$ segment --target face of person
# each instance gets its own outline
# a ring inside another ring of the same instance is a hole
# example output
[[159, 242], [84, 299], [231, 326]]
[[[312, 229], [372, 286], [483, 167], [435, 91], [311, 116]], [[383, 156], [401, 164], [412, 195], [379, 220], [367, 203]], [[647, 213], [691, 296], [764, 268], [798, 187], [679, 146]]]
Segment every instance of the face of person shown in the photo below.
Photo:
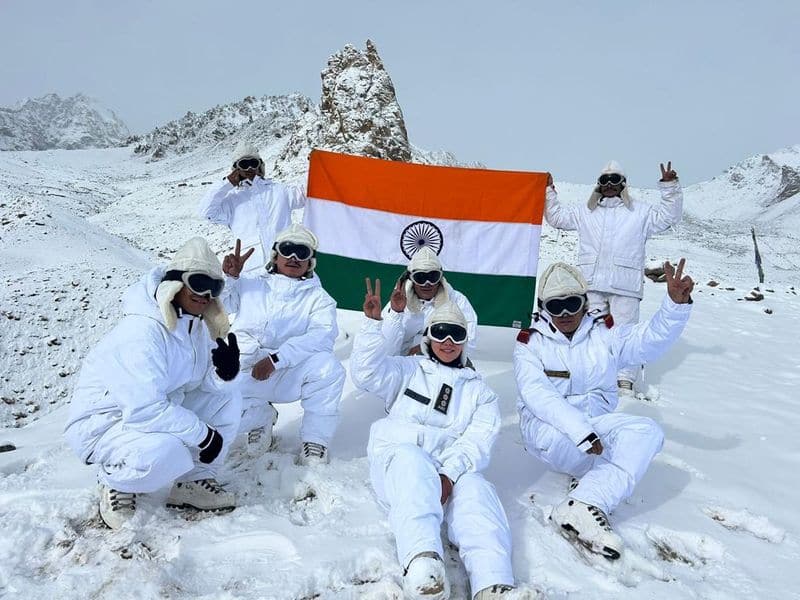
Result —
[[434, 298], [439, 289], [441, 282], [434, 285], [421, 285], [412, 282], [414, 291], [418, 298], [425, 300], [429, 300]]
[[603, 197], [616, 197], [620, 195], [623, 188], [623, 184], [613, 184], [609, 183], [604, 185], [600, 185], [600, 192]]
[[243, 157], [237, 161], [234, 165], [242, 178], [252, 181], [258, 173], [260, 165], [262, 164], [259, 159], [248, 157]]
[[463, 351], [463, 344], [456, 344], [449, 338], [442, 342], [438, 342], [434, 340], [430, 340], [431, 349], [438, 360], [444, 363], [450, 363], [460, 357]]
[[275, 260], [275, 267], [277, 272], [288, 277], [298, 279], [304, 276], [310, 268], [310, 259], [300, 261], [294, 256], [287, 258], [279, 254], [278, 254]]
[[194, 294], [185, 284], [175, 296], [175, 301], [184, 312], [197, 316], [201, 316], [211, 303], [212, 299], [209, 295], [200, 295]]
[[550, 315], [550, 318], [555, 327], [561, 332], [567, 335], [574, 333], [577, 330], [586, 312], [585, 308], [578, 313], [571, 315], [565, 315], [557, 317]]

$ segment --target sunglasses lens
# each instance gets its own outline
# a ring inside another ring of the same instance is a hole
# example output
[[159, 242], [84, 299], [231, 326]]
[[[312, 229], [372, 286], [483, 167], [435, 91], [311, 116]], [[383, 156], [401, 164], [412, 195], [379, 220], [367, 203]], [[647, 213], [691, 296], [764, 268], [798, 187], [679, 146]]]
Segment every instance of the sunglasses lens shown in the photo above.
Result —
[[434, 285], [440, 281], [442, 276], [442, 272], [437, 270], [435, 271], [417, 271], [412, 273], [411, 276], [413, 282], [419, 285]]
[[432, 340], [443, 343], [448, 337], [456, 344], [462, 344], [466, 342], [467, 338], [467, 330], [460, 325], [451, 323], [437, 323], [430, 326], [429, 331], [429, 336]]
[[554, 316], [561, 316], [565, 314], [569, 315], [573, 315], [577, 313], [583, 308], [585, 301], [583, 296], [569, 296], [562, 298], [553, 298], [548, 300], [544, 303], [544, 307], [547, 312]]
[[278, 244], [277, 249], [278, 253], [285, 258], [289, 258], [293, 256], [298, 260], [302, 261], [310, 259], [314, 251], [308, 246], [301, 244], [297, 244], [293, 242], [286, 241]]
[[257, 169], [261, 162], [259, 159], [251, 158], [246, 158], [238, 161], [237, 163], [237, 167], [244, 170], [251, 169]]
[[619, 174], [614, 173], [610, 174], [605, 174], [601, 175], [598, 179], [598, 183], [601, 185], [611, 184], [616, 185], [620, 184], [623, 180], [623, 177]]
[[185, 283], [193, 293], [200, 295], [209, 295], [215, 299], [220, 296], [224, 287], [224, 280], [214, 278], [202, 273], [190, 273], [185, 275]]

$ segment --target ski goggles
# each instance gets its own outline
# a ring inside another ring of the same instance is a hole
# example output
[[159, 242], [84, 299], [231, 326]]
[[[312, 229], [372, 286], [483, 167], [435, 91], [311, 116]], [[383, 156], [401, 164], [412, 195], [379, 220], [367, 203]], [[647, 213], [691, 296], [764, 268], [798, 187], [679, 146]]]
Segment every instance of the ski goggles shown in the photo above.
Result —
[[452, 323], [435, 323], [430, 326], [428, 330], [428, 336], [431, 340], [442, 343], [449, 338], [454, 344], [459, 345], [464, 344], [467, 339], [467, 331], [463, 326]]
[[306, 245], [288, 241], [277, 243], [276, 250], [279, 255], [287, 259], [293, 257], [300, 261], [308, 260], [312, 257], [314, 252], [312, 248]]
[[234, 163], [234, 167], [241, 170], [248, 170], [255, 169], [259, 168], [262, 164], [262, 160], [257, 158], [242, 158]]
[[585, 296], [571, 295], [570, 296], [558, 297], [548, 299], [543, 304], [544, 309], [552, 316], [557, 317], [574, 315], [580, 312], [584, 307], [586, 300]]
[[609, 174], [603, 174], [598, 177], [597, 181], [599, 185], [608, 185], [606, 184], [619, 185], [625, 181], [625, 177], [620, 174], [616, 173]]
[[426, 286], [432, 286], [437, 284], [442, 278], [442, 271], [438, 270], [433, 271], [416, 271], [411, 273], [410, 277], [413, 282], [419, 285]]
[[185, 272], [181, 274], [181, 280], [193, 294], [203, 296], [207, 295], [213, 298], [218, 298], [221, 294], [225, 284], [224, 280], [211, 277], [203, 273], [197, 272]]

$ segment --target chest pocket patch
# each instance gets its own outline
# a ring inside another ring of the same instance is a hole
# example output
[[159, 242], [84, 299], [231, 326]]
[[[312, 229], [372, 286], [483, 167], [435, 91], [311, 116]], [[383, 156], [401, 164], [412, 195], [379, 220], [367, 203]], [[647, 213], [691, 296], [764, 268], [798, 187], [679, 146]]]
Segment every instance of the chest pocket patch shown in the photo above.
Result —
[[410, 389], [411, 388], [406, 388], [403, 394], [409, 397], [416, 401], [426, 405], [430, 404], [431, 399]]
[[443, 384], [437, 397], [436, 401], [433, 409], [443, 414], [447, 414], [447, 412], [452, 395], [452, 387], [446, 384]]

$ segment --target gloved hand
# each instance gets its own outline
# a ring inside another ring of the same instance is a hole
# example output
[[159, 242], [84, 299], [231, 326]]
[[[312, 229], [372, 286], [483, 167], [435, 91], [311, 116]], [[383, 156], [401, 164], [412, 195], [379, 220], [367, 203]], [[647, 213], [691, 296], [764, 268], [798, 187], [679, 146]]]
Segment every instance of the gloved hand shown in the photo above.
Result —
[[214, 461], [218, 456], [222, 449], [223, 441], [221, 434], [211, 427], [207, 427], [208, 432], [204, 440], [199, 445], [200, 450], [199, 457], [201, 463], [208, 464]]
[[217, 338], [217, 348], [212, 349], [212, 362], [215, 368], [217, 374], [223, 381], [230, 381], [234, 379], [238, 373], [240, 368], [240, 353], [235, 334], [231, 332], [227, 335], [228, 342], [227, 346], [221, 338]]

